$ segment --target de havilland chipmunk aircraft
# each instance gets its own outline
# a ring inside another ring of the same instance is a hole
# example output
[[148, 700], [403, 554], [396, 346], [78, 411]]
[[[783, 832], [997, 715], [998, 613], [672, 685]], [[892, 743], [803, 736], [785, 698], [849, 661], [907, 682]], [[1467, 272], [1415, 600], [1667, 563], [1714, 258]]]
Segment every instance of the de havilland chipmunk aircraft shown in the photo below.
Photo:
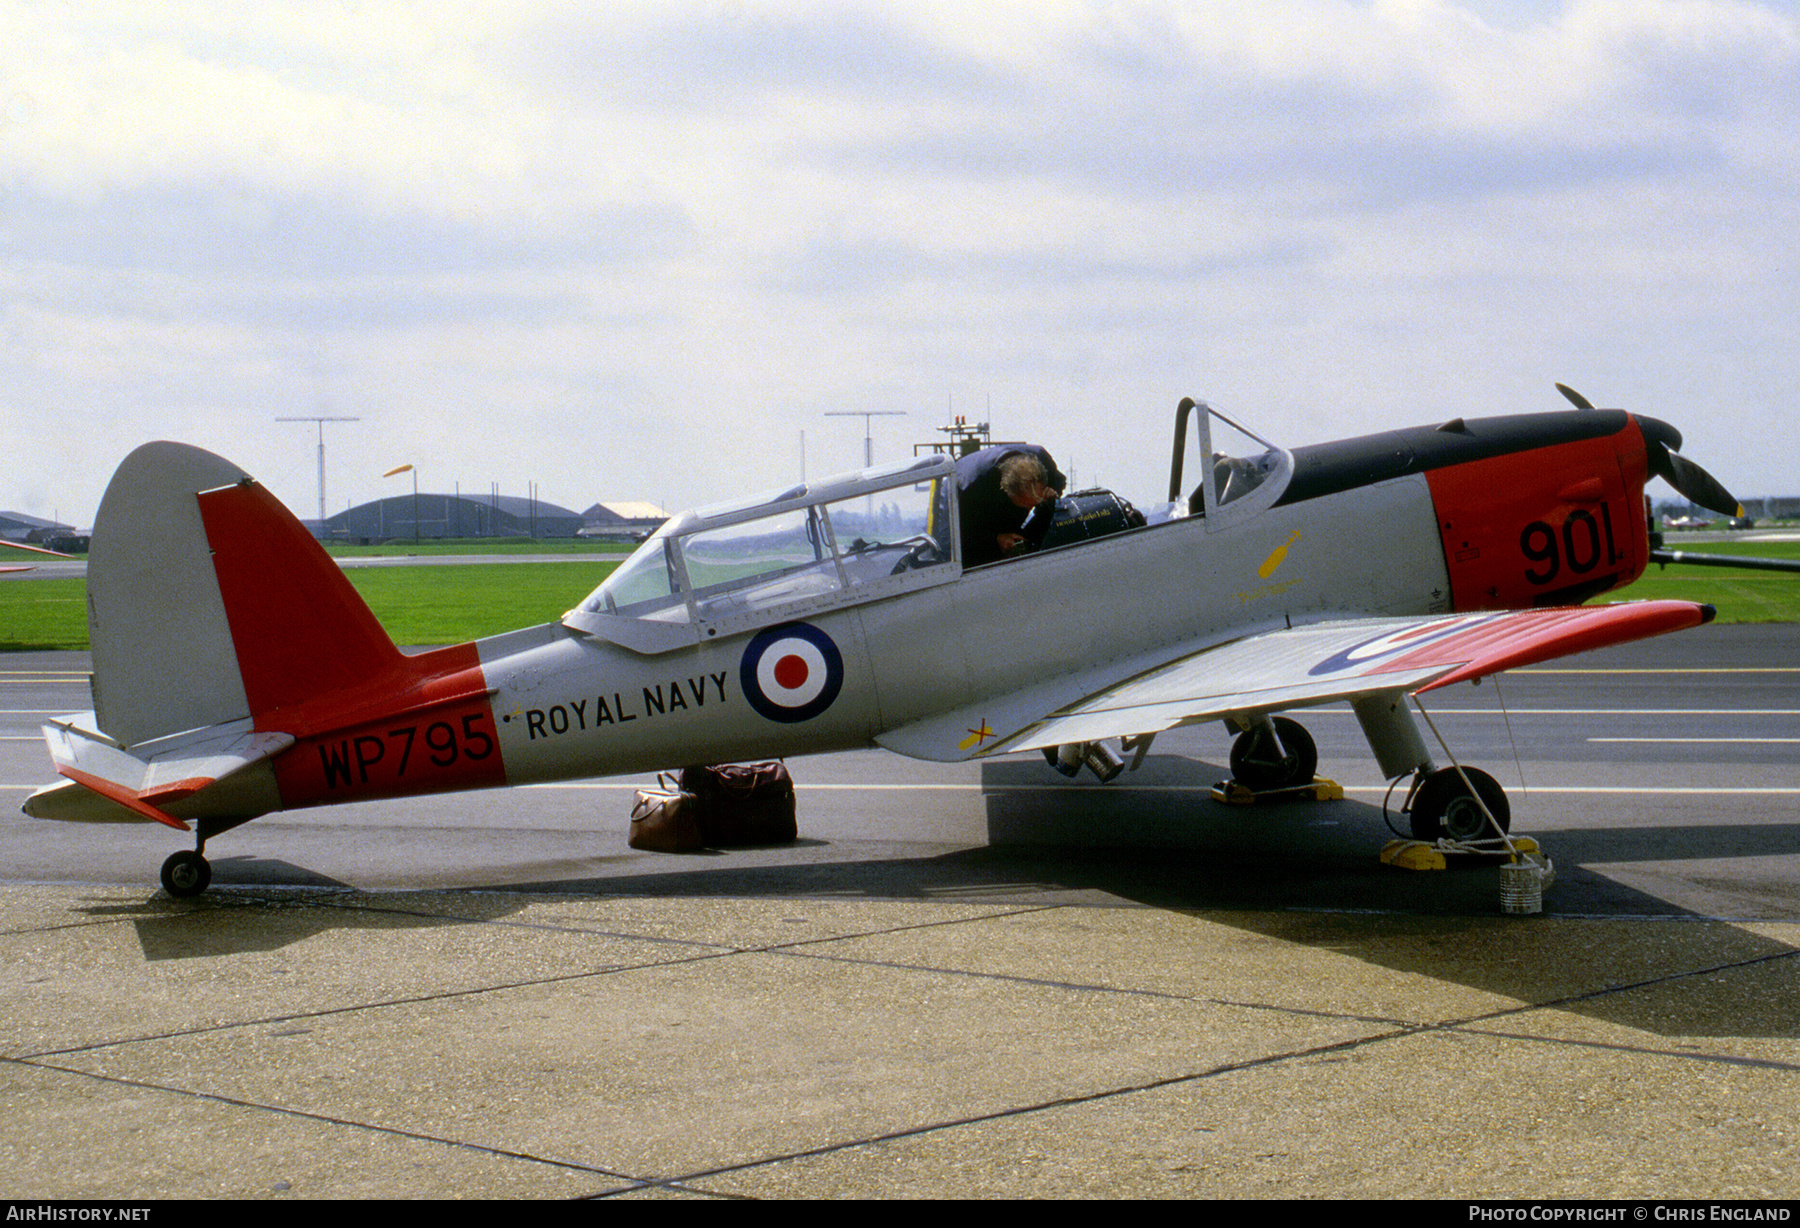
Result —
[[[1311, 782], [1317, 759], [1303, 726], [1275, 712], [1348, 701], [1386, 778], [1414, 777], [1406, 811], [1420, 840], [1473, 839], [1508, 822], [1505, 794], [1486, 772], [1434, 764], [1407, 703], [1419, 693], [1545, 659], [1697, 625], [1713, 610], [1678, 600], [1579, 606], [1640, 576], [1652, 558], [1644, 483], [1658, 475], [1699, 505], [1730, 513], [1737, 500], [1678, 451], [1679, 432], [1657, 419], [1592, 406], [1565, 388], [1576, 409], [1435, 424], [1288, 450], [1185, 398], [1178, 410], [1168, 504], [1143, 515], [1116, 515], [1079, 496], [1062, 501], [1049, 540], [1034, 554], [964, 568], [954, 458], [935, 454], [673, 517], [559, 622], [408, 656], [398, 649], [311, 533], [256, 480], [220, 456], [173, 442], [148, 443], [125, 458], [105, 494], [92, 535], [88, 577], [93, 709], [44, 726], [60, 781], [29, 796], [26, 815], [78, 821], [149, 820], [196, 835], [162, 867], [169, 893], [193, 896], [209, 885], [205, 842], [259, 815], [282, 809], [875, 746], [927, 760], [961, 761], [1035, 749], [1070, 776], [1086, 765], [1108, 779], [1164, 729], [1218, 720], [1238, 734], [1229, 758], [1236, 781], [1257, 790]], [[1255, 442], [1244, 456], [1213, 451], [1215, 421]], [[1187, 489], [1181, 475], [1191, 419], [1202, 478]]]

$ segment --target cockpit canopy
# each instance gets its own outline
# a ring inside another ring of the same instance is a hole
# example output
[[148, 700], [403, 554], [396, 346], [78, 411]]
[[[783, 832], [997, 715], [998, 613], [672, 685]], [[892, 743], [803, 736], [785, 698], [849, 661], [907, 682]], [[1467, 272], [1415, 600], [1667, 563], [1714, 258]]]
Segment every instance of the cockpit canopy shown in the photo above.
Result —
[[[953, 581], [962, 574], [954, 460], [931, 454], [773, 493], [684, 512], [667, 522], [562, 621], [566, 627], [645, 653], [656, 653]], [[1150, 526], [1198, 518], [1210, 533], [1265, 512], [1281, 495], [1293, 475], [1293, 456], [1209, 407], [1185, 400], [1178, 412], [1169, 504], [1149, 515]], [[1187, 499], [1181, 495], [1188, 416], [1197, 407], [1198, 456], [1207, 472]], [[1065, 500], [1057, 518], [1082, 519], [1078, 500]], [[1071, 545], [1093, 535], [1074, 532]], [[1124, 521], [1102, 531], [1121, 532]]]
[[946, 582], [960, 576], [951, 506], [954, 466], [948, 457], [933, 454], [771, 494], [684, 512], [667, 522], [564, 619], [564, 625], [641, 652], [662, 652], [708, 639]]
[[[1294, 463], [1292, 453], [1268, 441], [1211, 406], [1184, 398], [1177, 409], [1167, 514], [1174, 517], [1204, 516], [1209, 533], [1267, 510], [1281, 497], [1292, 477]], [[1201, 410], [1196, 422], [1198, 453], [1206, 474], [1184, 501], [1182, 496], [1185, 443], [1190, 413]]]

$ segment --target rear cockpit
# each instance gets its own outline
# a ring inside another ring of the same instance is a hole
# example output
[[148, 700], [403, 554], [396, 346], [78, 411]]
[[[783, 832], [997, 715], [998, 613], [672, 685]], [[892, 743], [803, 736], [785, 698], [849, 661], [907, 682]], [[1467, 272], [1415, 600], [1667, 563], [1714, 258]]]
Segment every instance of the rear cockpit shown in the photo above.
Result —
[[948, 582], [959, 575], [951, 504], [954, 467], [949, 457], [931, 455], [750, 499], [683, 512], [663, 526], [562, 622], [567, 626], [641, 652], [657, 652]]

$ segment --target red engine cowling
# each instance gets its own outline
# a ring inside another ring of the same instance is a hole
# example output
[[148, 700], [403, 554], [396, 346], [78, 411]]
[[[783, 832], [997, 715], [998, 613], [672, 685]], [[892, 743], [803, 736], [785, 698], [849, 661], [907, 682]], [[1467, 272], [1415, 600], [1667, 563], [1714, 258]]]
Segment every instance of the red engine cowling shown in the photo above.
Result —
[[1629, 584], [1642, 574], [1647, 562], [1647, 526], [1642, 495], [1647, 473], [1644, 438], [1636, 421], [1627, 414], [1624, 427], [1613, 435], [1555, 444], [1434, 469], [1427, 473], [1451, 586], [1453, 608], [1459, 611], [1575, 605], [1597, 594]]

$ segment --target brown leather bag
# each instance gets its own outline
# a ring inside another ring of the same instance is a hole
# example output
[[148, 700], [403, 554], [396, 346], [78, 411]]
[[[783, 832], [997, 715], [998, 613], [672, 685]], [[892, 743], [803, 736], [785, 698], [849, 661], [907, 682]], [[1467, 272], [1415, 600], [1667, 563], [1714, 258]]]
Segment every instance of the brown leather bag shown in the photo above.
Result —
[[679, 777], [681, 792], [692, 795], [701, 836], [708, 846], [725, 847], [790, 843], [797, 838], [796, 796], [792, 779], [783, 763], [773, 762], [684, 767]]
[[628, 842], [631, 848], [651, 851], [684, 852], [699, 850], [705, 844], [696, 818], [695, 799], [690, 795], [667, 789], [638, 790], [632, 812]]

